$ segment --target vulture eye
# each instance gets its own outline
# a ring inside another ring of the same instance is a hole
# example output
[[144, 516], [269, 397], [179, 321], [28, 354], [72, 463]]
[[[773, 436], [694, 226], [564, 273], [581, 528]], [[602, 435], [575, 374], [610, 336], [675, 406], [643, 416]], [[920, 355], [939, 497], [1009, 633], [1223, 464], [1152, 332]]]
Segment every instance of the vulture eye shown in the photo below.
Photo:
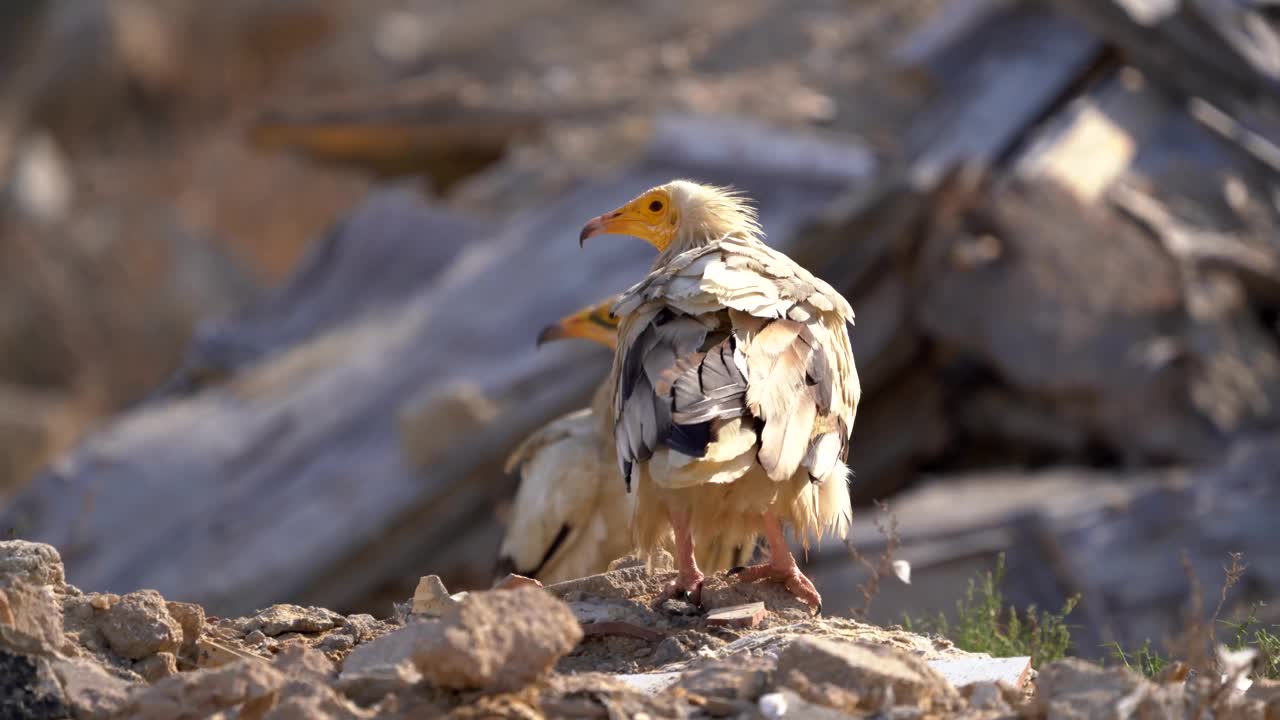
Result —
[[649, 204], [648, 209], [652, 212], [660, 212], [663, 208], [663, 203], [659, 200], [654, 200]]

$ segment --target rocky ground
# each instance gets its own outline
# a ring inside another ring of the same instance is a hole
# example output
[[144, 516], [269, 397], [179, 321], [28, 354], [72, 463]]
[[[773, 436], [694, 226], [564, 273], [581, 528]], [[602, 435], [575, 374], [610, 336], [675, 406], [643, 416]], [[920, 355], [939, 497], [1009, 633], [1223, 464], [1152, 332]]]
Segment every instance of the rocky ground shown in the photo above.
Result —
[[947, 641], [810, 613], [771, 585], [735, 586], [713, 577], [705, 591], [706, 613], [683, 612], [678, 602], [653, 611], [649, 604], [662, 586], [663, 572], [621, 562], [607, 573], [541, 589], [510, 580], [498, 589], [450, 595], [435, 576], [423, 578], [414, 597], [385, 619], [336, 613], [322, 608], [278, 604], [242, 618], [213, 618], [196, 604], [168, 601], [152, 590], [121, 595], [86, 592], [66, 583], [60, 555], [52, 546], [15, 540], [0, 543], [0, 714], [7, 718], [346, 718], [399, 717], [602, 718], [764, 717], [845, 718], [1183, 717], [1274, 718], [1280, 711], [1280, 684], [1261, 680], [1242, 692], [1236, 678], [1184, 680], [1173, 674], [1159, 685], [1125, 671], [1068, 660], [999, 680], [973, 679], [1000, 662], [957, 650]]

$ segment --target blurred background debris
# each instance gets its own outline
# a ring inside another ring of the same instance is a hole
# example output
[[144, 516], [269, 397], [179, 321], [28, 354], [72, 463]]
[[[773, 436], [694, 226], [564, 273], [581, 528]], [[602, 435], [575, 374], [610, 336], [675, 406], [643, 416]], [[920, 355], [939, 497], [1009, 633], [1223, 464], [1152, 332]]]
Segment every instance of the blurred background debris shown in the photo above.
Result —
[[[1244, 603], [1280, 598], [1280, 477], [1280, 44], [1274, 11], [1264, 3], [963, 0], [625, 2], [453, 0], [10, 0], [0, 8], [0, 516], [9, 534], [57, 545], [76, 584], [123, 593], [143, 586], [229, 615], [284, 601], [382, 613], [422, 575], [439, 574], [451, 589], [487, 586], [513, 484], [500, 460], [526, 432], [585, 401], [609, 362], [601, 350], [565, 343], [534, 350], [541, 326], [636, 281], [652, 259], [640, 243], [575, 244], [584, 220], [676, 175], [739, 186], [757, 200], [770, 240], [846, 293], [859, 317], [852, 337], [866, 392], [852, 440], [855, 546], [869, 557], [888, 541], [872, 525], [871, 501], [889, 500], [913, 584], [885, 583], [870, 618], [884, 623], [950, 608], [963, 581], [1008, 550], [1007, 596], [1051, 608], [1080, 593], [1079, 653], [1169, 636], [1188, 589], [1183, 550], [1211, 594], [1228, 550], [1252, 560], [1235, 600]], [[809, 568], [831, 609], [857, 608], [866, 567], [830, 544], [809, 555]]]

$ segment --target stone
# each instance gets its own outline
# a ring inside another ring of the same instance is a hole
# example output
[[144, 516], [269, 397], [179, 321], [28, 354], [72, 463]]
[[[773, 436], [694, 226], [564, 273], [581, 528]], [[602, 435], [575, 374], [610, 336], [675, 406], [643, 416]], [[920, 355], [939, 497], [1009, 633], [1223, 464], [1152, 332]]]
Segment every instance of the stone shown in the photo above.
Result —
[[355, 641], [352, 636], [341, 632], [335, 632], [327, 635], [316, 645], [317, 649], [324, 652], [336, 652], [340, 653], [349, 651], [354, 647]]
[[385, 621], [379, 620], [368, 614], [354, 614], [346, 617], [342, 626], [343, 632], [351, 636], [357, 644], [369, 641], [386, 633], [394, 626]]
[[514, 691], [541, 676], [582, 640], [582, 629], [566, 604], [542, 590], [527, 587], [513, 590], [475, 592], [471, 594], [468, 601], [449, 609], [437, 623], [432, 623], [425, 634], [415, 645], [413, 661], [426, 680], [438, 687], [454, 689], [481, 689], [497, 691]]
[[182, 631], [182, 643], [180, 649], [182, 655], [193, 658], [196, 653], [198, 643], [206, 621], [206, 617], [203, 607], [194, 603], [168, 601], [166, 607], [170, 616], [178, 622]]
[[245, 643], [250, 646], [261, 647], [265, 645], [267, 641], [267, 635], [260, 630], [253, 630], [245, 635], [243, 639]]
[[385, 665], [358, 671], [351, 671], [345, 667], [333, 687], [359, 705], [372, 705], [390, 694], [400, 692], [421, 682], [423, 677], [409, 661], [397, 664]]
[[23, 653], [49, 655], [54, 653], [65, 643], [62, 604], [54, 594], [52, 587], [30, 584], [22, 580], [12, 582], [8, 587], [0, 588], [0, 643], [11, 650]]
[[0, 648], [0, 718], [22, 718], [26, 720], [63, 720], [71, 715], [71, 709], [52, 669], [51, 664], [46, 658], [15, 653]]
[[760, 697], [757, 704], [760, 715], [767, 720], [784, 720], [792, 718], [803, 718], [807, 720], [853, 720], [853, 716], [811, 703], [794, 692], [784, 688], [777, 692], [769, 693]]
[[433, 617], [438, 616], [457, 602], [451, 597], [441, 579], [436, 575], [428, 575], [420, 578], [412, 599], [412, 614]]
[[720, 608], [709, 612], [705, 619], [708, 626], [717, 627], [733, 627], [753, 629], [759, 626], [768, 616], [764, 602], [754, 602], [745, 604]]
[[176, 657], [172, 652], [166, 652], [162, 651], [138, 661], [133, 666], [133, 670], [149, 682], [154, 682], [175, 674], [178, 672]]
[[379, 716], [378, 709], [362, 709], [326, 685], [314, 680], [299, 680], [295, 679], [287, 683], [280, 693], [274, 705], [262, 720], [362, 720]]
[[155, 590], [139, 590], [123, 596], [99, 617], [97, 624], [112, 651], [126, 658], [141, 659], [158, 652], [176, 652], [183, 642], [183, 628], [169, 613], [163, 597]]
[[95, 663], [80, 659], [56, 660], [51, 666], [62, 687], [68, 704], [72, 708], [75, 718], [83, 720], [98, 720], [113, 717], [128, 703], [130, 689], [135, 685], [108, 673]]
[[262, 712], [269, 708], [275, 694], [286, 682], [284, 675], [263, 662], [240, 661], [212, 669], [201, 669], [172, 676], [147, 687], [132, 697], [121, 716], [142, 720], [193, 720], [207, 717], [221, 711], [240, 707], [242, 718], [251, 716], [249, 711]]
[[299, 677], [319, 682], [326, 682], [336, 677], [336, 669], [333, 663], [320, 652], [301, 644], [290, 644], [281, 649], [274, 659], [273, 664], [275, 668], [290, 677]]
[[1124, 705], [1132, 711], [1151, 695], [1156, 686], [1134, 672], [1122, 667], [1103, 668], [1076, 658], [1068, 658], [1050, 664], [1041, 669], [1035, 683], [1036, 690], [1029, 708], [1033, 716], [1045, 716], [1063, 719], [1122, 716], [1119, 709]]
[[545, 586], [537, 579], [513, 573], [509, 573], [506, 577], [495, 583], [492, 589], [514, 589], [520, 587], [528, 587], [541, 588]]
[[436, 623], [428, 621], [412, 621], [403, 627], [354, 648], [347, 656], [343, 664], [343, 676], [383, 669], [411, 661], [417, 645], [437, 632]]
[[952, 708], [958, 703], [959, 695], [955, 688], [920, 658], [893, 647], [866, 642], [852, 642], [818, 638], [801, 637], [790, 643], [779, 655], [776, 673], [777, 681], [809, 700], [839, 708], [850, 703], [860, 709], [880, 710], [888, 699], [897, 704], [914, 706], [926, 711]]
[[995, 682], [984, 681], [972, 683], [961, 688], [961, 695], [967, 700], [970, 707], [976, 709], [989, 710], [1006, 713], [1012, 710], [1005, 698], [1005, 693], [1001, 686]]
[[279, 604], [260, 611], [250, 618], [245, 626], [246, 633], [258, 630], [271, 638], [288, 632], [315, 633], [329, 630], [345, 622], [345, 618], [339, 614], [323, 608], [313, 607], [304, 607], [288, 604]]
[[202, 668], [213, 668], [244, 660], [259, 662], [267, 662], [266, 658], [256, 654], [242, 650], [231, 645], [203, 636], [198, 642], [195, 658], [195, 664]]
[[66, 588], [64, 568], [60, 555], [55, 548], [47, 544], [18, 540], [0, 541], [0, 581], [20, 580], [36, 585], [50, 586], [57, 590]]
[[774, 669], [774, 662], [761, 656], [741, 656], [714, 661], [684, 672], [677, 684], [689, 693], [725, 700], [754, 702], [768, 689], [769, 681]]

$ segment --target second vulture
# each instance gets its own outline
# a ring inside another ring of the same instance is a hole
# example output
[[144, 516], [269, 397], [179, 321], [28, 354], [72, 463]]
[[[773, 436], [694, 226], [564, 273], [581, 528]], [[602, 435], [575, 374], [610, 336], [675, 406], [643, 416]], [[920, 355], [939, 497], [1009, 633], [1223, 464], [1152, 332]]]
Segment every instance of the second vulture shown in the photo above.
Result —
[[[530, 434], [507, 459], [506, 472], [519, 474], [519, 484], [511, 517], [499, 551], [498, 578], [512, 572], [550, 584], [606, 571], [610, 563], [632, 551], [632, 539], [628, 531], [633, 505], [617, 475], [612, 424], [608, 410], [613, 394], [612, 384], [606, 379], [595, 391], [591, 406], [562, 416]], [[585, 339], [611, 349], [616, 348], [618, 319], [610, 311], [618, 295], [570, 314], [540, 331], [538, 345], [554, 340]], [[735, 537], [715, 535], [699, 550], [698, 561], [715, 572], [739, 563], [743, 550], [754, 550], [755, 532]]]

